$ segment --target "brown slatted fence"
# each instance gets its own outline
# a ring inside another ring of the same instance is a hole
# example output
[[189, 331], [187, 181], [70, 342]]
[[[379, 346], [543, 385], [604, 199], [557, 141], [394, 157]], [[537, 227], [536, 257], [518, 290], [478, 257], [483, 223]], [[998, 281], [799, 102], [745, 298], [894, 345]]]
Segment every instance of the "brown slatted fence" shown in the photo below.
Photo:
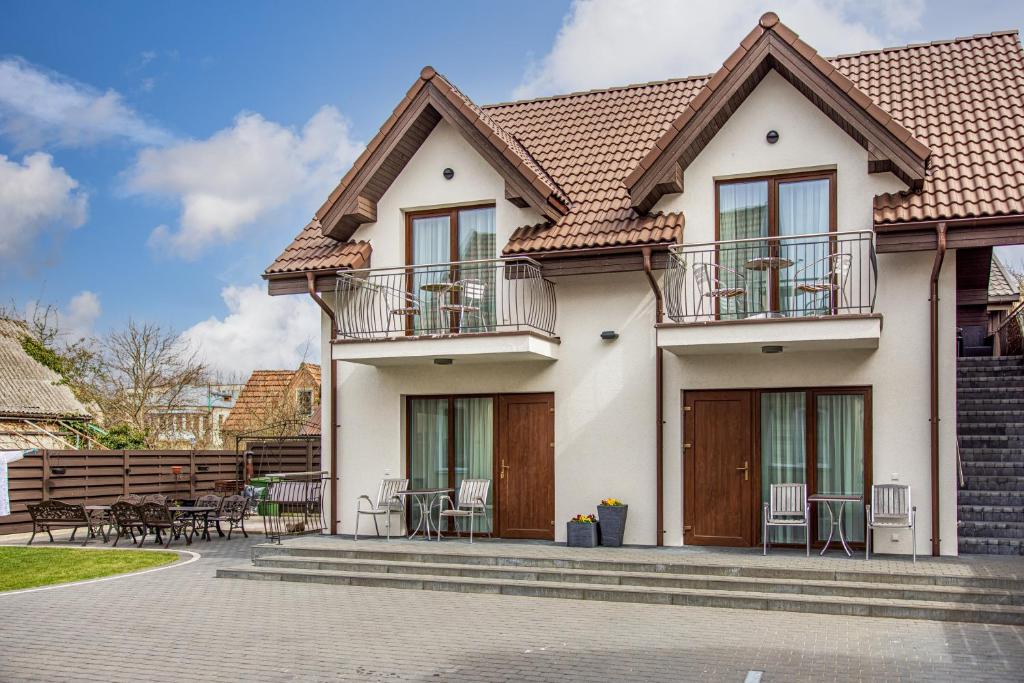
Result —
[[[160, 493], [174, 499], [191, 499], [214, 491], [216, 481], [239, 479], [244, 468], [241, 454], [227, 450], [38, 450], [9, 465], [9, 489], [11, 500], [11, 514], [0, 518], [0, 534], [31, 532], [31, 521], [27, 511], [27, 504], [53, 499], [73, 503], [100, 505], [113, 503], [119, 495], [134, 494], [142, 495]], [[249, 444], [255, 476], [278, 472], [297, 472], [319, 470], [319, 437], [314, 438], [274, 439]], [[175, 474], [174, 467], [181, 467], [181, 474]]]

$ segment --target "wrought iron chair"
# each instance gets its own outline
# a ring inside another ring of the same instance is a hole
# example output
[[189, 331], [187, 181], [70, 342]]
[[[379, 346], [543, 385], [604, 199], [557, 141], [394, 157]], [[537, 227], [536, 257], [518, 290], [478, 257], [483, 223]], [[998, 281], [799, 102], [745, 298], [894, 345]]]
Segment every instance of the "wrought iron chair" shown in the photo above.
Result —
[[871, 504], [865, 506], [866, 523], [865, 544], [865, 559], [870, 559], [870, 553], [872, 530], [877, 528], [892, 529], [911, 528], [913, 562], [916, 563], [916, 507], [912, 505], [910, 485], [884, 484], [882, 485], [873, 485], [871, 491]]
[[[479, 328], [483, 326], [482, 310], [486, 293], [486, 284], [479, 279], [467, 278], [452, 283], [448, 291], [448, 302], [441, 305], [440, 309], [443, 313], [459, 315], [456, 327], [461, 332], [464, 320], [468, 317], [476, 317]], [[458, 303], [453, 302], [452, 294], [458, 294]]]
[[115, 548], [121, 537], [129, 534], [134, 544], [138, 544], [135, 534], [136, 529], [144, 538], [144, 523], [138, 506], [127, 501], [118, 500], [111, 507], [110, 512], [116, 536], [113, 544]]
[[167, 496], [160, 494], [150, 494], [142, 497], [140, 504], [151, 503], [156, 503], [160, 505], [167, 505]]
[[[356, 524], [354, 534], [354, 540], [358, 540], [358, 527], [362, 515], [371, 515], [374, 522], [376, 534], [379, 538], [379, 526], [376, 519], [380, 514], [385, 516], [386, 531], [387, 539], [390, 540], [391, 518], [394, 513], [404, 513], [405, 507], [403, 499], [395, 494], [409, 489], [409, 479], [387, 478], [381, 480], [376, 501], [372, 500], [368, 495], [361, 495], [357, 500]], [[367, 510], [362, 508], [363, 500], [370, 506]]]
[[[488, 522], [488, 534], [492, 533], [492, 526], [487, 514], [487, 507], [486, 503], [491, 482], [489, 479], [464, 479], [461, 483], [458, 493], [457, 502], [453, 502], [452, 498], [447, 495], [440, 499], [438, 534], [438, 542], [441, 538], [440, 525], [441, 518], [450, 518], [454, 520], [469, 518], [470, 543], [473, 543], [474, 523], [476, 517], [481, 516]], [[448, 505], [448, 509], [445, 509], [445, 501]], [[459, 526], [456, 520], [456, 531]]]
[[[694, 266], [694, 276], [697, 292], [697, 316], [709, 316], [713, 318], [720, 314], [718, 302], [736, 300], [743, 303], [742, 310], [734, 312], [746, 316], [746, 277], [735, 269], [715, 263], [699, 263]], [[705, 299], [713, 305], [711, 310], [704, 312]]]
[[231, 535], [234, 529], [240, 529], [245, 538], [249, 537], [244, 527], [245, 515], [249, 500], [244, 495], [236, 494], [221, 499], [218, 510], [208, 516], [207, 521], [215, 526], [220, 536], [225, 536], [220, 524], [225, 523], [229, 526], [226, 539], [231, 540]]
[[815, 260], [805, 265], [795, 272], [793, 279], [794, 285], [794, 298], [805, 294], [809, 299], [809, 305], [801, 310], [814, 312], [825, 311], [832, 313], [850, 308], [848, 284], [852, 267], [852, 253], [834, 253]]
[[136, 494], [129, 494], [125, 495], [120, 495], [117, 497], [115, 502], [126, 502], [132, 505], [140, 505], [143, 501], [143, 497]]
[[810, 551], [810, 508], [808, 500], [807, 485], [798, 483], [770, 484], [769, 501], [764, 504], [763, 523], [763, 554], [767, 555], [770, 544], [769, 532], [771, 527], [781, 527], [788, 528], [801, 527], [805, 528], [806, 553], [809, 558]]
[[211, 507], [216, 509], [206, 517], [203, 532], [203, 536], [209, 538], [209, 525], [216, 517], [220, 512], [224, 497], [214, 494], [205, 494], [194, 501], [194, 507]]
[[144, 542], [146, 537], [152, 530], [158, 543], [161, 542], [162, 532], [166, 531], [167, 537], [163, 544], [165, 548], [169, 546], [172, 539], [179, 538], [184, 533], [186, 537], [186, 544], [191, 545], [194, 530], [194, 520], [186, 516], [177, 516], [165, 505], [153, 501], [143, 503], [139, 508], [144, 527], [143, 535], [139, 542], [140, 547]]

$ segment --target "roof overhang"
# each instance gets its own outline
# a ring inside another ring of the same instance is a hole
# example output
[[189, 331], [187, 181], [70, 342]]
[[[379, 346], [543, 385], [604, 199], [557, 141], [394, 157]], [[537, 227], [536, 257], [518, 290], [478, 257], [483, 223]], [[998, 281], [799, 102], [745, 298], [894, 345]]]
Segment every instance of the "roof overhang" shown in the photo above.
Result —
[[1024, 215], [1011, 215], [941, 221], [937, 220], [908, 223], [875, 224], [877, 252], [882, 253], [935, 250], [937, 243], [937, 227], [942, 223], [946, 224], [948, 249], [960, 249], [991, 246], [1006, 246], [1024, 244]]
[[766, 13], [756, 27], [698, 93], [647, 155], [625, 180], [634, 209], [641, 213], [649, 211], [664, 194], [682, 191], [682, 173], [768, 73], [774, 69], [857, 142], [868, 151], [868, 173], [892, 172], [914, 190], [920, 189], [924, 180], [929, 149], [882, 109], [771, 13]]
[[542, 178], [535, 161], [526, 158], [517, 143], [484, 119], [484, 115], [461, 97], [450, 83], [430, 67], [426, 67], [408, 93], [316, 214], [324, 234], [338, 240], [349, 240], [359, 225], [377, 221], [377, 203], [442, 118], [450, 123], [466, 140], [505, 180], [505, 198], [518, 206], [531, 206], [548, 220], [554, 221], [568, 212], [567, 202], [550, 179]]

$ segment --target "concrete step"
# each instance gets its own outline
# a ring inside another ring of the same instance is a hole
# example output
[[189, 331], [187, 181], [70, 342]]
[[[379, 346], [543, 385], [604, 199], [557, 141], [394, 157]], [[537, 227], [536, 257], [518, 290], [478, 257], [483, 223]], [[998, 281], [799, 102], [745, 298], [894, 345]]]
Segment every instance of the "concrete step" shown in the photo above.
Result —
[[801, 579], [762, 579], [728, 576], [712, 576], [696, 574], [669, 574], [657, 572], [635, 572], [596, 570], [575, 570], [558, 568], [481, 566], [456, 563], [431, 563], [315, 557], [282, 556], [263, 556], [256, 561], [257, 567], [321, 570], [364, 573], [393, 573], [409, 575], [462, 577], [604, 585], [636, 586], [831, 596], [989, 604], [1024, 605], [1024, 592], [947, 586], [922, 586], [868, 582], [807, 580]]
[[1024, 392], [1024, 388], [1011, 386], [1001, 386], [994, 383], [983, 386], [961, 386], [958, 382], [957, 391], [957, 396], [961, 399], [976, 399], [980, 398], [997, 399], [1011, 399], [1020, 397]]
[[965, 477], [984, 476], [999, 476], [1024, 477], [1024, 457], [1018, 462], [986, 461], [964, 461], [962, 465]]
[[961, 554], [978, 554], [1001, 555], [1024, 555], [1024, 539], [1016, 538], [968, 538], [960, 537], [958, 541], [958, 549]]
[[961, 406], [958, 410], [958, 424], [965, 424], [992, 423], [1002, 423], [1015, 424], [1024, 426], [1024, 410], [986, 410], [967, 408]]
[[981, 476], [974, 474], [965, 474], [965, 482], [961, 490], [1001, 492], [1024, 494], [1024, 476], [1011, 476], [995, 475]]
[[1024, 424], [1009, 422], [975, 422], [962, 419], [958, 421], [958, 434], [961, 438], [968, 435], [994, 435], [1015, 436], [1019, 437], [1024, 436]]
[[366, 549], [358, 548], [265, 544], [253, 547], [254, 563], [269, 555], [277, 557], [347, 559], [365, 561], [411, 562], [433, 564], [453, 564], [515, 568], [554, 568], [563, 570], [633, 572], [672, 575], [726, 576], [769, 580], [782, 579], [796, 579], [810, 581], [839, 581], [926, 586], [937, 585], [969, 588], [1024, 591], [1024, 578], [968, 576], [944, 574], [939, 566], [933, 573], [890, 573], [852, 568], [844, 570], [738, 564], [715, 564], [699, 563], [667, 555], [664, 561], [655, 562], [626, 559], [583, 559], [576, 557], [526, 556], [499, 551], [486, 553], [461, 553], [456, 549], [435, 548], [432, 544], [423, 543], [411, 548], [381, 543], [368, 543]]
[[958, 504], [958, 519], [962, 522], [982, 522], [986, 521], [999, 522], [1024, 522], [1024, 508], [1008, 506], [984, 505]]
[[962, 462], [966, 463], [975, 462], [988, 462], [1019, 463], [1024, 462], [1024, 450], [1006, 447], [998, 448], [983, 448], [965, 447], [962, 443], [960, 451]]
[[972, 395], [965, 393], [960, 395], [958, 402], [958, 410], [1004, 411], [1005, 410], [1015, 411], [1024, 410], [1024, 396], [1019, 397], [1013, 396], [991, 396], [987, 394]]
[[1004, 448], [1020, 450], [1024, 450], [1024, 436], [1012, 435], [984, 434], [986, 435], [965, 434], [958, 437], [960, 443], [961, 449], [970, 448]]
[[961, 521], [959, 525], [959, 538], [1009, 538], [1024, 539], [1024, 522], [973, 522]]
[[581, 583], [550, 581], [442, 576], [428, 576], [391, 573], [257, 567], [245, 567], [234, 569], [218, 569], [218, 578], [230, 578], [405, 589], [497, 594], [535, 597], [766, 610], [935, 620], [944, 621], [1024, 625], [1024, 607], [1017, 606], [916, 600], [872, 599], [856, 597], [786, 594], [755, 591], [715, 590]]
[[1017, 367], [1024, 366], [1024, 357], [1018, 356], [1003, 356], [1001, 357], [964, 357], [958, 358], [958, 369], [963, 368], [985, 367], [990, 368]]
[[1015, 388], [1019, 391], [1024, 390], [1024, 376], [1016, 374], [1002, 373], [996, 373], [991, 375], [978, 373], [969, 375], [959, 375], [957, 378], [957, 385], [958, 389], [979, 388], [985, 389], [997, 387], [1000, 388]]
[[982, 505], [1016, 507], [1024, 510], [1024, 492], [1019, 491], [977, 490], [960, 489], [958, 493], [958, 503], [964, 505]]

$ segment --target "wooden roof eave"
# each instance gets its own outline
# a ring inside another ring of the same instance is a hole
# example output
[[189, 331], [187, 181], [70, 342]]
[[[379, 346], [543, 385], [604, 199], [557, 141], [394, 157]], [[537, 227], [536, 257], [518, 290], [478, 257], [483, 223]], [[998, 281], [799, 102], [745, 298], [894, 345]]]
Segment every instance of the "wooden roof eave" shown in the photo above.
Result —
[[829, 63], [780, 22], [774, 14], [768, 13], [707, 83], [625, 181], [634, 209], [643, 214], [650, 210], [662, 196], [672, 190], [672, 180], [691, 163], [770, 70], [775, 70], [869, 152], [868, 173], [892, 172], [913, 190], [919, 190], [924, 181], [929, 150]]

